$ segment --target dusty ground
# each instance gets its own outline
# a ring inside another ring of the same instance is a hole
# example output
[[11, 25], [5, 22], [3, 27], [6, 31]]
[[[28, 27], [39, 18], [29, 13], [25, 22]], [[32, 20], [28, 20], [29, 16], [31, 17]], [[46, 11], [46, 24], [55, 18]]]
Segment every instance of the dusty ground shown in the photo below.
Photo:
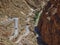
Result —
[[[4, 36], [5, 38], [7, 38], [12, 35], [11, 35], [14, 32], [14, 22], [11, 23], [11, 24], [8, 24], [4, 22], [4, 24], [2, 24], [3, 21], [7, 21], [8, 20], [8, 18], [13, 18], [16, 17], [19, 18], [19, 23], [18, 24], [19, 24], [19, 34], [17, 38], [12, 40], [11, 42], [14, 42], [15, 43], [16, 40], [18, 40], [19, 37], [24, 34], [27, 23], [29, 26], [30, 33], [25, 37], [22, 38], [22, 40], [20, 41], [20, 43], [17, 44], [17, 45], [37, 45], [37, 40], [36, 40], [36, 36], [34, 35], [34, 16], [36, 15], [34, 14], [32, 9], [34, 9], [35, 10], [36, 9], [37, 11], [40, 11], [40, 9], [43, 9], [43, 6], [44, 6], [44, 2], [47, 2], [43, 0], [42, 2], [41, 0], [35, 0], [35, 1], [29, 0], [29, 1], [28, 0], [0, 0], [0, 33], [1, 35], [0, 36]], [[11, 45], [11, 43], [9, 42], [10, 43], [9, 45]], [[7, 43], [6, 45], [8, 45]], [[6, 39], [9, 40], [9, 39]], [[37, 2], [39, 2], [37, 3]], [[41, 2], [40, 2], [41, 1]], [[44, 2], [43, 1], [44, 1]], [[28, 19], [29, 19], [29, 20]], [[28, 21], [27, 21], [28, 20]], [[4, 40], [5, 41], [5, 40]]]

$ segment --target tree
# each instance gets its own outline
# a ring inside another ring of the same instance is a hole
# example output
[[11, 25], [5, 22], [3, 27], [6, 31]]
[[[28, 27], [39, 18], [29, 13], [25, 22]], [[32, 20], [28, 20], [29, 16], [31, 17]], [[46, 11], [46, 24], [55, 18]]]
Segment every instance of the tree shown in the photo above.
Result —
[[43, 41], [44, 41], [49, 45], [60, 45], [60, 0], [50, 0], [45, 7], [40, 17], [38, 25], [38, 28], [41, 32], [42, 37]]

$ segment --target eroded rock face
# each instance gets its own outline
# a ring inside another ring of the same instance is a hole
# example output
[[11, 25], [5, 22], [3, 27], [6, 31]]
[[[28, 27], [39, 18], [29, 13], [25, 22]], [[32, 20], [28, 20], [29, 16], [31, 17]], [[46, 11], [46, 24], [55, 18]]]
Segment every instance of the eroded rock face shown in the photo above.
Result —
[[60, 45], [59, 41], [60, 43], [60, 32], [59, 34], [60, 30], [60, 0], [50, 0], [45, 7], [39, 21], [38, 26], [39, 29], [42, 35], [42, 37], [43, 41], [44, 41], [49, 45]]

